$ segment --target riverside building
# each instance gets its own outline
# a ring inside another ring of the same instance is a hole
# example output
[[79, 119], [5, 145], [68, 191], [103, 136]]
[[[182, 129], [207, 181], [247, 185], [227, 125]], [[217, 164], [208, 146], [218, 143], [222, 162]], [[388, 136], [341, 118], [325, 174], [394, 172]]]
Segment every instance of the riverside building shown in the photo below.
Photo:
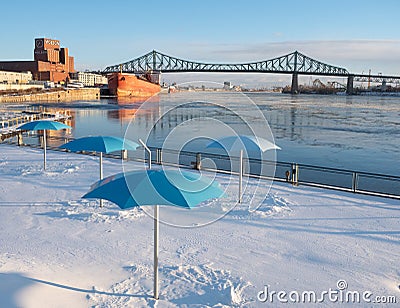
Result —
[[49, 81], [58, 83], [68, 81], [69, 79], [69, 73], [75, 73], [74, 64], [74, 58], [70, 56], [68, 48], [60, 47], [60, 42], [61, 41], [47, 38], [35, 38], [34, 59], [33, 61], [0, 61], [0, 70], [18, 72], [31, 72], [34, 80]]

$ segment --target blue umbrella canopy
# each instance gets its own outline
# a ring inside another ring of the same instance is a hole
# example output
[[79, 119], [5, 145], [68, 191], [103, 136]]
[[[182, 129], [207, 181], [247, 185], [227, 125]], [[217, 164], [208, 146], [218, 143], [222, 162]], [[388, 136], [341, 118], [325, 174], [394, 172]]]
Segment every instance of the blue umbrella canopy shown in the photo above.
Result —
[[[84, 137], [73, 140], [59, 147], [68, 150], [75, 152], [80, 151], [92, 151], [100, 153], [100, 181], [103, 177], [103, 162], [102, 153], [111, 153], [116, 151], [127, 150], [135, 150], [140, 145], [130, 140], [112, 136], [87, 136], [89, 137]], [[100, 200], [100, 206], [102, 206], [102, 200]]]
[[255, 136], [243, 135], [238, 135], [236, 136], [229, 136], [221, 138], [212, 142], [207, 145], [207, 148], [215, 148], [224, 149], [228, 151], [238, 151], [242, 150], [253, 151], [260, 151], [264, 152], [268, 150], [277, 149], [281, 150], [277, 145], [263, 138]]
[[83, 198], [99, 198], [108, 200], [117, 204], [120, 208], [125, 209], [137, 206], [152, 205], [164, 205], [177, 206], [187, 208], [191, 208], [208, 199], [221, 197], [223, 193], [218, 183], [207, 178], [200, 177], [200, 175], [195, 173], [185, 171], [163, 170], [140, 170], [124, 173], [120, 173], [106, 178], [93, 184], [90, 191], [83, 196]]
[[140, 145], [130, 140], [117, 137], [109, 136], [87, 136], [89, 137], [84, 137], [73, 140], [59, 147], [61, 148], [70, 150], [74, 152], [79, 151], [91, 151], [105, 153], [109, 153], [122, 150], [135, 150]]
[[67, 129], [71, 129], [72, 127], [68, 125], [64, 124], [60, 122], [47, 120], [38, 120], [36, 121], [32, 121], [24, 124], [18, 127], [18, 129], [23, 130], [28, 130], [32, 131], [41, 130], [54, 130]]
[[46, 155], [47, 157], [46, 150], [47, 146], [46, 145], [46, 130], [53, 130], [68, 129], [72, 129], [72, 127], [68, 125], [56, 121], [44, 120], [38, 120], [36, 121], [32, 121], [24, 124], [18, 127], [19, 130], [28, 130], [32, 131], [43, 130], [43, 138], [44, 160], [44, 170], [46, 170]]

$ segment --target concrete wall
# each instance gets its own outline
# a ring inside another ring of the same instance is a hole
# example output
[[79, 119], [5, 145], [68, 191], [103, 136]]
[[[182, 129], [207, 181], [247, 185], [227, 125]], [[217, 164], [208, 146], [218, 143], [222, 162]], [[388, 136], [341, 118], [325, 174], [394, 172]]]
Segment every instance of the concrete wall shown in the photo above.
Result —
[[46, 101], [49, 102], [60, 102], [82, 100], [96, 100], [100, 99], [100, 89], [96, 88], [86, 88], [82, 89], [72, 89], [64, 90], [53, 92], [49, 92], [26, 95], [10, 96], [0, 96], [0, 103], [28, 102]]

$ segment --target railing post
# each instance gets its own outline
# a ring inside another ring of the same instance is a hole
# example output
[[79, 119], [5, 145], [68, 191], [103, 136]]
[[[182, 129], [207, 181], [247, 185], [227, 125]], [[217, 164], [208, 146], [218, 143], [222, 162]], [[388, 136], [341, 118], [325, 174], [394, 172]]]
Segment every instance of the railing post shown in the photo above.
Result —
[[292, 163], [291, 166], [291, 181], [292, 185], [294, 185], [295, 177], [294, 173], [295, 171], [294, 163]]
[[355, 193], [357, 190], [357, 178], [358, 176], [356, 172], [353, 172], [352, 181], [352, 191]]
[[160, 164], [159, 155], [159, 150], [157, 147], [156, 152], [156, 164]]
[[161, 165], [162, 163], [162, 153], [161, 149], [157, 148], [156, 151], [156, 163]]
[[126, 160], [124, 161], [128, 160], [128, 151], [126, 149], [122, 149], [124, 150], [121, 150], [121, 156], [122, 160]]
[[296, 164], [292, 163], [292, 185], [294, 186], [298, 186], [298, 180], [299, 168], [298, 164]]
[[22, 146], [23, 145], [23, 141], [22, 134], [20, 131], [17, 135], [17, 142], [18, 146]]
[[195, 168], [196, 170], [200, 170], [201, 168], [201, 153], [197, 153], [196, 156], [196, 163]]

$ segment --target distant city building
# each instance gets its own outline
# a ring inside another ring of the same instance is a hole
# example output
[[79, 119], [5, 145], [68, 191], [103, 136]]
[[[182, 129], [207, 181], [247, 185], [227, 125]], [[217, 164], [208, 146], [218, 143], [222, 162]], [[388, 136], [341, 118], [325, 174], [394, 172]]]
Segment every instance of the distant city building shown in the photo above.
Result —
[[69, 77], [69, 73], [75, 72], [74, 67], [74, 58], [69, 55], [68, 48], [60, 48], [60, 44], [59, 40], [44, 38], [35, 38], [34, 61], [0, 61], [0, 70], [19, 72], [31, 71], [34, 80], [38, 80], [56, 82], [68, 81]]
[[25, 84], [29, 83], [32, 79], [32, 73], [30, 72], [20, 72], [22, 73], [16, 72], [4, 71], [0, 71], [0, 84]]
[[108, 80], [105, 76], [98, 74], [82, 72], [76, 72], [70, 74], [71, 79], [75, 80], [81, 83], [85, 86], [99, 86], [108, 84]]
[[226, 81], [224, 83], [223, 89], [224, 87], [224, 90], [229, 90], [233, 88], [232, 84], [230, 83], [232, 82]]

